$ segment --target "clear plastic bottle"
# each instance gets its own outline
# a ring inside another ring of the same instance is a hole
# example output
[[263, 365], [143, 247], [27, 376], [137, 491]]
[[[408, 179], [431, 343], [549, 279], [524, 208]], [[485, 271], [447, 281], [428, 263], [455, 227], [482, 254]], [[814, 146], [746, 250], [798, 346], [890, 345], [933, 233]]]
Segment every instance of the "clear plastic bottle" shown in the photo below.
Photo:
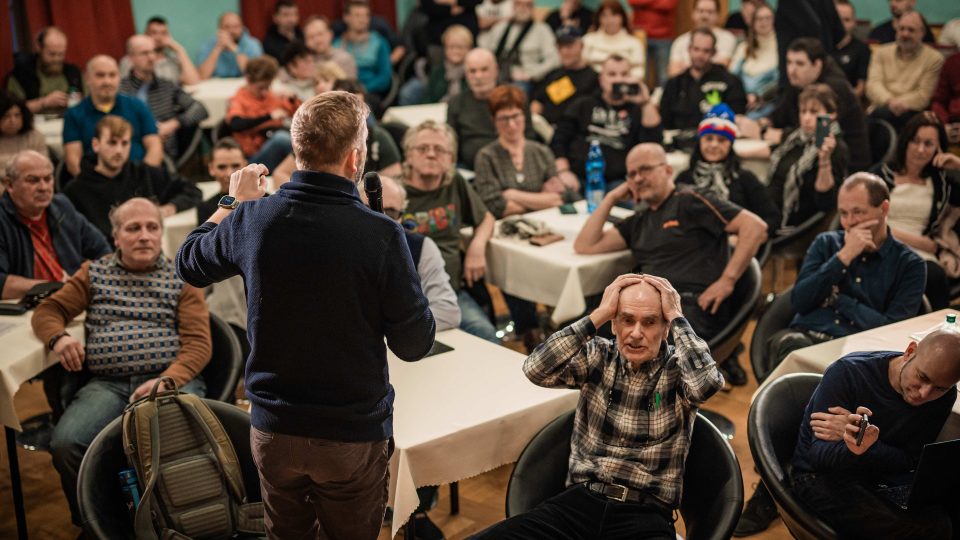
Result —
[[605, 160], [598, 140], [592, 140], [588, 153], [586, 164], [586, 178], [585, 193], [588, 213], [592, 213], [600, 204], [606, 192], [606, 185], [604, 176], [605, 168]]
[[940, 325], [939, 329], [955, 333], [960, 333], [960, 326], [957, 321], [957, 313], [948, 313], [945, 317], [945, 321]]
[[78, 89], [74, 87], [70, 87], [68, 94], [68, 102], [67, 107], [72, 107], [78, 104], [82, 101], [83, 97], [82, 92]]

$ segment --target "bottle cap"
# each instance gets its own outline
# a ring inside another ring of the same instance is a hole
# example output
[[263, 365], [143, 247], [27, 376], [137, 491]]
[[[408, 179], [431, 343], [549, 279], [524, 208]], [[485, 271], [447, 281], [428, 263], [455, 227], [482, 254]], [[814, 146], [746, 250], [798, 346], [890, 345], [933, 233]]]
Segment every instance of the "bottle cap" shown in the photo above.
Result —
[[953, 313], [951, 313], [946, 315], [946, 322], [950, 324], [955, 324], [957, 315]]

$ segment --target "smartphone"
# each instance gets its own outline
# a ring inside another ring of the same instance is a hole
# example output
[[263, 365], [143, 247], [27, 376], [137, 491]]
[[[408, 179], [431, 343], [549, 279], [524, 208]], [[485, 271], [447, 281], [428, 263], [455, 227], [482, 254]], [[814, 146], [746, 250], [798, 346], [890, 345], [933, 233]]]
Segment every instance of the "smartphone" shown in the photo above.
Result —
[[612, 88], [612, 97], [615, 99], [619, 99], [626, 96], [635, 96], [640, 94], [640, 87], [639, 83], [615, 83]]
[[567, 215], [570, 214], [578, 214], [576, 207], [571, 203], [565, 203], [558, 207], [561, 214]]
[[863, 439], [868, 427], [870, 425], [868, 416], [866, 414], [862, 414], [859, 424], [859, 431], [856, 438], [856, 444], [859, 448], [862, 444]]
[[829, 134], [829, 130], [832, 119], [827, 115], [819, 115], [816, 120], [815, 141], [817, 149], [821, 148], [825, 139]]

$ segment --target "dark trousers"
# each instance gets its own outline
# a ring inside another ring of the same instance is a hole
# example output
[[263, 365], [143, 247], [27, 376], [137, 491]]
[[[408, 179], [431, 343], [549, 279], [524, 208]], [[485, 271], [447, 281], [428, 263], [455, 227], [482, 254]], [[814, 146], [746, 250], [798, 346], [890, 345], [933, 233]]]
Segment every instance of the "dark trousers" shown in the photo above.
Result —
[[933, 310], [947, 309], [950, 303], [950, 287], [949, 280], [943, 268], [937, 262], [931, 261], [926, 261], [927, 274], [925, 291], [924, 293], [929, 301]]
[[503, 292], [504, 299], [509, 309], [512, 318], [514, 322], [514, 329], [517, 335], [521, 335], [525, 332], [539, 328], [539, 322], [537, 317], [536, 304]]
[[676, 536], [671, 511], [664, 506], [657, 504], [646, 504], [615, 501], [589, 491], [584, 485], [576, 485], [542, 503], [528, 512], [512, 517], [481, 532], [470, 538], [497, 540], [570, 540], [665, 539], [674, 540]]
[[388, 464], [392, 446], [391, 441], [363, 442], [344, 442], [263, 432], [251, 427], [251, 449], [261, 482], [261, 492], [265, 509], [265, 523], [269, 539], [336, 539], [355, 540], [375, 539], [380, 531], [388, 493]]
[[871, 115], [871, 117], [887, 121], [893, 127], [896, 132], [900, 133], [908, 120], [918, 113], [918, 111], [912, 110], [908, 110], [900, 115], [894, 114], [890, 109], [885, 106], [875, 108]]
[[923, 509], [904, 511], [893, 505], [856, 480], [843, 473], [826, 474], [796, 473], [793, 477], [793, 492], [812, 510], [839, 533], [842, 538], [860, 539], [895, 538], [899, 540], [918, 539], [929, 540], [950, 539], [952, 534], [951, 518], [947, 511], [940, 507], [928, 507]]

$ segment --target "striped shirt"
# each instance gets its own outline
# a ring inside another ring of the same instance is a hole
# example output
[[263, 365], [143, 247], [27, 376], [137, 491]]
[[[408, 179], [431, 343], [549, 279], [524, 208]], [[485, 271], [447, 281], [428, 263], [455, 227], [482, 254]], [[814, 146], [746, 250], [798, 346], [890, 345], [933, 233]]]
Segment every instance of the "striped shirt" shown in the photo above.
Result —
[[554, 334], [525, 360], [523, 370], [530, 381], [542, 387], [581, 389], [581, 393], [576, 412], [567, 483], [602, 482], [621, 485], [647, 493], [673, 508], [678, 508], [681, 497], [684, 464], [688, 452], [696, 411], [701, 404], [723, 386], [723, 378], [710, 354], [707, 344], [696, 335], [684, 317], [675, 318], [669, 327], [676, 346], [662, 344], [659, 357], [643, 364], [635, 371], [620, 356], [615, 341], [593, 336], [596, 330], [590, 318], [585, 317]]
[[[146, 103], [158, 123], [175, 118], [180, 122], [181, 130], [196, 126], [208, 117], [208, 112], [204, 106], [189, 95], [177, 84], [165, 78], [154, 77], [151, 81], [141, 81], [132, 74], [121, 80], [119, 89], [120, 93], [137, 98], [142, 86], [147, 83]], [[166, 155], [174, 157], [178, 156], [177, 137], [170, 136], [164, 142], [164, 151]]]

